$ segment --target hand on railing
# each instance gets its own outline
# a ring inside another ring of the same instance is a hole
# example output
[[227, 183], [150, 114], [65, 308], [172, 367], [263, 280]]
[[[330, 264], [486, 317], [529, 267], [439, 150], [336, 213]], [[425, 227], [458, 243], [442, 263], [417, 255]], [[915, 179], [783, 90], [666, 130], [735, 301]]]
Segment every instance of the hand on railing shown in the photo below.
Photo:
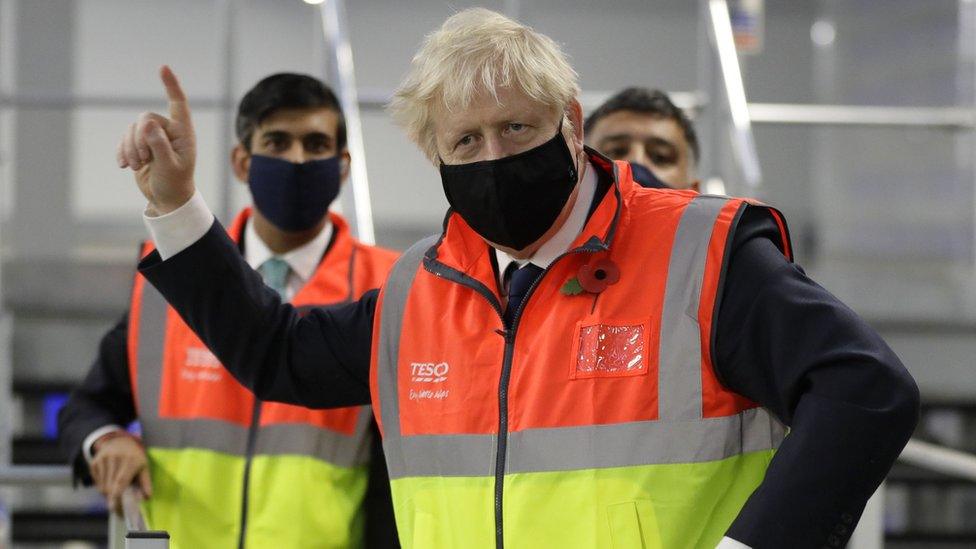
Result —
[[122, 513], [121, 498], [127, 487], [137, 483], [145, 498], [152, 497], [152, 488], [148, 468], [148, 462], [145, 450], [137, 438], [123, 431], [116, 431], [105, 435], [94, 443], [94, 457], [89, 467], [95, 486], [106, 498], [111, 512]]

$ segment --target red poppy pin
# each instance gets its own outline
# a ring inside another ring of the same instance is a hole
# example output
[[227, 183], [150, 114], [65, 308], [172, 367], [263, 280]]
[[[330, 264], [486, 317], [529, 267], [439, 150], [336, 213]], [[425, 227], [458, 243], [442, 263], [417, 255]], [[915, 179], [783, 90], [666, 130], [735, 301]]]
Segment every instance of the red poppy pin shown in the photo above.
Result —
[[619, 281], [620, 273], [619, 267], [609, 259], [604, 258], [595, 260], [581, 266], [576, 277], [569, 279], [560, 291], [566, 295], [577, 295], [583, 292], [597, 294]]

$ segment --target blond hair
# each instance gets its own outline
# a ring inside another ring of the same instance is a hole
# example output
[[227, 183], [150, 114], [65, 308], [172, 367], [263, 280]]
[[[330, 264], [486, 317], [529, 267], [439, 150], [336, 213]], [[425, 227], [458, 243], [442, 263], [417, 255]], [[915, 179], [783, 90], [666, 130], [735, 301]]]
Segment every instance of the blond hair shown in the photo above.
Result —
[[577, 76], [558, 45], [550, 38], [498, 13], [482, 8], [471, 8], [460, 12], [447, 19], [439, 29], [427, 35], [422, 46], [413, 59], [409, 71], [394, 94], [388, 108], [395, 120], [431, 161], [435, 163], [438, 156], [431, 118], [433, 108], [438, 101], [448, 110], [463, 109], [480, 93], [487, 93], [498, 102], [497, 90], [513, 86], [535, 101], [561, 111], [579, 94]]

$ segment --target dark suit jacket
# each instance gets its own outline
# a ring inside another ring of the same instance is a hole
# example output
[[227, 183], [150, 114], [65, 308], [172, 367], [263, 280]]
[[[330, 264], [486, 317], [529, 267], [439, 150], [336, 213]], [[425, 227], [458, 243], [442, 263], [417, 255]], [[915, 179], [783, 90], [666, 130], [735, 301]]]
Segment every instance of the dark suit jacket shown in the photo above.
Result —
[[[918, 419], [919, 394], [915, 383], [893, 352], [862, 319], [784, 258], [776, 244], [780, 240], [775, 223], [762, 208], [746, 210], [736, 232], [716, 329], [716, 368], [723, 384], [768, 408], [792, 429], [771, 463], [765, 479], [740, 512], [727, 535], [756, 549], [842, 547], [866, 504], [910, 436]], [[157, 253], [143, 260], [139, 270], [156, 286], [227, 367], [243, 383], [262, 398], [321, 408], [369, 403], [370, 346], [377, 291], [371, 291], [355, 303], [315, 310], [301, 319], [241, 258], [217, 222], [194, 244], [163, 263]]]

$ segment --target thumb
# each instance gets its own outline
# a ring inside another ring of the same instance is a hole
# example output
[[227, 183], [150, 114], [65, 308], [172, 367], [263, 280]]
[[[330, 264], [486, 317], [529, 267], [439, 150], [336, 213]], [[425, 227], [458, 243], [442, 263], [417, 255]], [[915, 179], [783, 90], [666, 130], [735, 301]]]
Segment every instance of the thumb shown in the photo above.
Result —
[[162, 127], [155, 121], [152, 120], [146, 123], [144, 131], [144, 138], [152, 153], [153, 158], [167, 164], [174, 165], [179, 165], [179, 160], [168, 137]]
[[140, 488], [146, 499], [152, 497], [152, 487], [151, 478], [148, 469], [144, 469], [140, 472], [138, 480]]

